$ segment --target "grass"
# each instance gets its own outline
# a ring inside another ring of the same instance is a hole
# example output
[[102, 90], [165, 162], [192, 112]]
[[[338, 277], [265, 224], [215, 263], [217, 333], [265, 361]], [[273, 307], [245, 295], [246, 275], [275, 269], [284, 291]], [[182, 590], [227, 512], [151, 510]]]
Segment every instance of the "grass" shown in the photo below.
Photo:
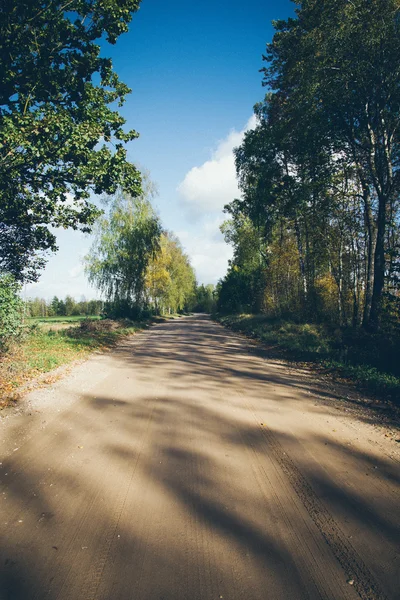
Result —
[[[382, 354], [377, 344], [374, 350], [374, 339], [365, 335], [344, 338], [343, 333], [339, 330], [332, 330], [322, 324], [298, 323], [281, 319], [273, 319], [264, 315], [229, 315], [216, 317], [222, 324], [260, 341], [276, 351], [285, 353], [290, 359], [317, 363], [327, 370], [355, 383], [359, 389], [372, 393], [381, 398], [391, 400], [400, 403], [400, 378], [396, 372], [391, 372], [373, 364], [376, 354]], [[390, 344], [384, 338], [383, 343]], [[368, 347], [368, 352], [362, 350]]]
[[36, 325], [40, 325], [43, 329], [48, 330], [57, 330], [67, 329], [73, 326], [78, 326], [82, 320], [98, 320], [102, 317], [96, 316], [88, 316], [84, 317], [80, 316], [55, 316], [51, 317], [30, 317], [25, 320], [26, 326], [31, 327]]
[[83, 320], [98, 320], [102, 317], [93, 315], [87, 316], [76, 315], [74, 316], [55, 316], [33, 317], [28, 317], [26, 320], [28, 324], [41, 323], [73, 323], [80, 322]]
[[111, 347], [116, 344], [118, 340], [148, 326], [151, 321], [134, 322], [125, 320], [121, 321], [79, 320], [72, 318], [67, 329], [48, 329], [47, 325], [35, 322], [19, 343], [15, 343], [8, 353], [0, 357], [0, 407], [6, 405], [11, 401], [17, 399], [19, 394], [19, 388], [41, 375], [79, 359], [84, 359], [93, 351]]

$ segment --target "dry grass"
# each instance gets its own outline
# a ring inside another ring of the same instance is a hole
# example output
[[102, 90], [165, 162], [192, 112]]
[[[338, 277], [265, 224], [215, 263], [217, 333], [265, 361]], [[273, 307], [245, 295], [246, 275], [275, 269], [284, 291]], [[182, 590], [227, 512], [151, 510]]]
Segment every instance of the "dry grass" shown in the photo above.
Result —
[[0, 357], [0, 408], [18, 399], [22, 387], [45, 373], [50, 373], [48, 380], [51, 383], [51, 372], [61, 366], [86, 357], [95, 350], [101, 350], [113, 346], [121, 337], [133, 334], [138, 330], [147, 327], [149, 322], [134, 323], [129, 321], [85, 321], [75, 323], [71, 326], [56, 328], [38, 325], [25, 335], [22, 341], [13, 345], [8, 352]]

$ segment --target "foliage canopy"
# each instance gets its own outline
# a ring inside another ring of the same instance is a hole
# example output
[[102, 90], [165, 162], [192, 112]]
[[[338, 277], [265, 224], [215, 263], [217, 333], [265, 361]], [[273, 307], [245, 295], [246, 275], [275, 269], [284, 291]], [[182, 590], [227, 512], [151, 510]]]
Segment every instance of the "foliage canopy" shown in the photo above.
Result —
[[[300, 318], [326, 319], [334, 323], [378, 329], [387, 306], [399, 301], [400, 211], [400, 139], [399, 135], [400, 113], [400, 6], [398, 0], [325, 0], [304, 0], [297, 2], [296, 17], [274, 23], [276, 32], [265, 54], [264, 84], [270, 88], [263, 101], [255, 106], [258, 123], [255, 129], [246, 133], [243, 143], [236, 151], [236, 166], [242, 198], [234, 201], [226, 208], [233, 219], [225, 228], [226, 239], [235, 247], [234, 261], [219, 290], [226, 306], [243, 306], [239, 286], [251, 286], [242, 298], [258, 294], [256, 282], [264, 286], [263, 308], [278, 314], [288, 311]], [[258, 237], [261, 243], [251, 248], [251, 240]]]
[[127, 161], [125, 144], [137, 136], [136, 131], [124, 131], [125, 120], [113, 106], [121, 106], [129, 88], [121, 82], [113, 69], [111, 60], [100, 56], [100, 43], [104, 39], [112, 45], [127, 28], [133, 13], [138, 9], [140, 0], [72, 0], [64, 3], [51, 0], [28, 2], [21, 0], [3, 0], [0, 11], [0, 271], [13, 273], [18, 279], [34, 280], [43, 264], [43, 252], [56, 249], [56, 240], [49, 227], [78, 228], [87, 232], [100, 211], [89, 201], [90, 193], [114, 193], [119, 185], [133, 196], [140, 192], [140, 177], [136, 168]]
[[105, 296], [107, 300], [121, 306], [121, 311], [129, 313], [131, 309], [137, 311], [142, 309], [145, 303], [145, 281], [147, 269], [151, 260], [159, 250], [160, 238], [162, 230], [160, 222], [152, 207], [149, 199], [145, 193], [135, 198], [126, 194], [120, 193], [108, 201], [107, 213], [98, 220], [95, 232], [96, 236], [89, 253], [86, 258], [86, 269], [90, 282], [96, 286]]
[[182, 311], [188, 308], [191, 303], [194, 299], [195, 283], [195, 277], [194, 272], [188, 257], [184, 252], [178, 238], [173, 234], [165, 231], [161, 234], [159, 251], [153, 257], [148, 266], [146, 274], [146, 294], [148, 299], [148, 303], [153, 305], [156, 311], [163, 313], [168, 311], [173, 313]]

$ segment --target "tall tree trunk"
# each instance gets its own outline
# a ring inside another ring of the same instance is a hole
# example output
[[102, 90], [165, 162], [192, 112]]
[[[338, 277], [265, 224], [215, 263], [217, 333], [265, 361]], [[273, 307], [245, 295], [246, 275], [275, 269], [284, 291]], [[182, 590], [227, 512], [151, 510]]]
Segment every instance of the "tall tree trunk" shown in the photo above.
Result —
[[374, 257], [374, 276], [369, 324], [370, 328], [375, 329], [379, 328], [379, 322], [381, 309], [382, 297], [385, 281], [385, 244], [387, 221], [387, 212], [392, 203], [393, 187], [393, 169], [391, 153], [391, 136], [389, 136], [383, 116], [381, 114], [381, 144], [376, 140], [380, 139], [377, 137], [369, 120], [368, 124], [369, 136], [370, 141], [369, 164], [371, 177], [378, 197], [378, 209], [376, 243]]
[[306, 249], [305, 258], [304, 265], [305, 263], [305, 273], [307, 292], [306, 300], [305, 305], [307, 316], [310, 317], [311, 315], [315, 316], [315, 306], [314, 281], [312, 277], [311, 253], [310, 248], [310, 238], [307, 217], [305, 216], [304, 220], [305, 230], [305, 245]]
[[374, 254], [376, 239], [376, 229], [373, 217], [371, 202], [371, 198], [370, 189], [363, 176], [360, 177], [363, 193], [364, 219], [367, 234], [366, 279], [365, 299], [364, 303], [363, 318], [362, 323], [363, 327], [368, 327], [370, 318], [374, 276]]
[[379, 322], [382, 296], [385, 280], [385, 242], [386, 224], [387, 200], [386, 196], [380, 196], [378, 207], [377, 229], [375, 250], [374, 257], [374, 276], [369, 324], [372, 329], [377, 329], [379, 326]]
[[345, 323], [346, 317], [345, 312], [345, 308], [343, 296], [343, 267], [342, 244], [342, 236], [341, 238], [339, 247], [338, 276], [338, 301], [339, 319], [339, 323], [342, 327]]
[[360, 281], [359, 272], [359, 260], [358, 247], [353, 237], [352, 242], [352, 259], [353, 263], [352, 274], [352, 285], [353, 303], [353, 307], [352, 324], [353, 328], [357, 328], [359, 321], [359, 314], [360, 310], [359, 301], [359, 279]]
[[307, 296], [307, 284], [305, 264], [304, 257], [303, 248], [300, 229], [299, 223], [297, 217], [294, 221], [294, 226], [296, 238], [297, 246], [299, 257], [299, 263], [300, 273], [302, 285], [303, 299], [302, 297], [303, 303], [306, 302]]

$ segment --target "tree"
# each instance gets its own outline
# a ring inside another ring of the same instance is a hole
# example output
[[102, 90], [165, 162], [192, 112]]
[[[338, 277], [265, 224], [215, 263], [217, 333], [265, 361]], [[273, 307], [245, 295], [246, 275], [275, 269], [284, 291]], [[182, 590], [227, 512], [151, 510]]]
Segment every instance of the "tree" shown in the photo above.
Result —
[[57, 315], [60, 316], [65, 316], [67, 315], [66, 308], [66, 302], [60, 299], [58, 304], [58, 308]]
[[[237, 174], [242, 197], [226, 207], [233, 219], [225, 226], [226, 239], [236, 250], [227, 276], [219, 287], [221, 303], [241, 309], [252, 306], [248, 294], [254, 295], [256, 280], [264, 309], [275, 314], [289, 313], [307, 319], [323, 319], [345, 326], [377, 327], [385, 294], [395, 295], [398, 278], [400, 154], [398, 126], [400, 122], [400, 102], [399, 71], [391, 66], [400, 62], [399, 8], [397, 0], [352, 0], [328, 0], [322, 3], [316, 0], [298, 1], [297, 17], [274, 23], [276, 32], [265, 57], [264, 82], [270, 89], [264, 100], [254, 108], [258, 119], [256, 128], [246, 133], [243, 143], [235, 152]], [[264, 266], [251, 282], [249, 275], [258, 259]], [[252, 230], [258, 235], [260, 244], [252, 246]], [[249, 231], [244, 227], [247, 218]]]
[[160, 241], [160, 246], [158, 251], [150, 260], [146, 270], [145, 287], [149, 304], [153, 305], [156, 313], [163, 313], [170, 307], [169, 302], [169, 291], [172, 285], [170, 270], [171, 262], [171, 256], [168, 245], [168, 239], [165, 234], [161, 234]]
[[65, 299], [65, 312], [66, 316], [71, 316], [75, 314], [76, 304], [76, 303], [73, 297], [69, 295], [67, 295]]
[[193, 310], [196, 312], [208, 313], [209, 314], [213, 312], [216, 306], [215, 290], [215, 286], [212, 284], [200, 284], [202, 285], [196, 286], [194, 299], [193, 300]]
[[48, 309], [45, 298], [34, 297], [36, 298], [30, 298], [27, 302], [27, 307], [29, 316], [34, 317], [44, 317], [48, 316]]
[[231, 218], [223, 223], [220, 228], [225, 237], [225, 241], [234, 247], [234, 255], [229, 264], [228, 273], [218, 284], [218, 311], [226, 313], [259, 312], [263, 306], [263, 298], [265, 290], [265, 283], [264, 278], [266, 263], [266, 243], [258, 227], [254, 226], [252, 220], [241, 212], [240, 207], [243, 203], [236, 200], [226, 207], [224, 211], [230, 213]]
[[188, 257], [184, 252], [178, 238], [170, 232], [163, 231], [160, 240], [160, 248], [148, 265], [146, 277], [146, 290], [157, 311], [166, 312], [177, 312], [182, 311], [187, 308], [193, 295], [195, 286], [195, 276]]
[[73, 314], [82, 315], [88, 315], [89, 313], [89, 304], [84, 295], [83, 296], [82, 294], [81, 299], [77, 304], [76, 302], [75, 313]]
[[87, 314], [90, 315], [94, 315], [99, 316], [101, 313], [103, 309], [103, 301], [99, 300], [90, 300], [88, 303], [88, 310]]
[[132, 15], [139, 7], [140, 0], [71, 0], [65, 3], [49, 0], [30, 2], [22, 0], [3, 0], [0, 12], [0, 252], [0, 271], [12, 273], [19, 280], [35, 280], [44, 264], [45, 252], [56, 249], [56, 239], [49, 226], [89, 230], [100, 211], [89, 200], [90, 194], [115, 193], [119, 185], [133, 196], [140, 192], [140, 177], [136, 167], [127, 161], [124, 144], [137, 137], [136, 131], [124, 131], [125, 120], [114, 108], [116, 102], [120, 107], [130, 89], [120, 81], [113, 69], [111, 60], [100, 56], [100, 47], [95, 41], [104, 39], [113, 45], [120, 34], [127, 31]]
[[172, 311], [179, 312], [187, 309], [193, 293], [195, 285], [195, 275], [188, 256], [184, 252], [178, 238], [170, 232], [165, 233], [170, 256], [169, 272], [171, 280], [171, 284], [168, 291], [167, 302]]
[[59, 309], [60, 301], [57, 296], [54, 296], [50, 304], [52, 312], [55, 316], [57, 316], [61, 313], [59, 313]]
[[106, 296], [107, 300], [113, 303], [118, 313], [126, 313], [125, 316], [141, 311], [145, 303], [145, 281], [147, 268], [151, 259], [159, 249], [159, 242], [162, 229], [159, 220], [150, 203], [151, 190], [148, 184], [143, 194], [135, 198], [122, 193], [117, 194], [114, 198], [110, 199], [107, 214], [99, 219], [95, 231], [96, 236], [89, 253], [85, 258], [86, 270], [90, 282]]
[[[274, 106], [280, 106], [280, 118], [292, 125], [295, 130], [305, 133], [318, 124], [329, 139], [332, 149], [344, 154], [353, 163], [362, 191], [368, 250], [368, 268], [364, 324], [377, 327], [384, 288], [387, 278], [388, 223], [398, 203], [399, 185], [399, 138], [400, 102], [399, 72], [400, 56], [400, 30], [399, 5], [397, 0], [375, 0], [371, 2], [364, 0], [328, 0], [322, 3], [317, 0], [303, 0], [297, 11], [298, 18], [275, 22], [276, 34], [267, 51], [264, 83], [274, 90]], [[374, 216], [371, 195], [376, 195], [377, 210]]]

